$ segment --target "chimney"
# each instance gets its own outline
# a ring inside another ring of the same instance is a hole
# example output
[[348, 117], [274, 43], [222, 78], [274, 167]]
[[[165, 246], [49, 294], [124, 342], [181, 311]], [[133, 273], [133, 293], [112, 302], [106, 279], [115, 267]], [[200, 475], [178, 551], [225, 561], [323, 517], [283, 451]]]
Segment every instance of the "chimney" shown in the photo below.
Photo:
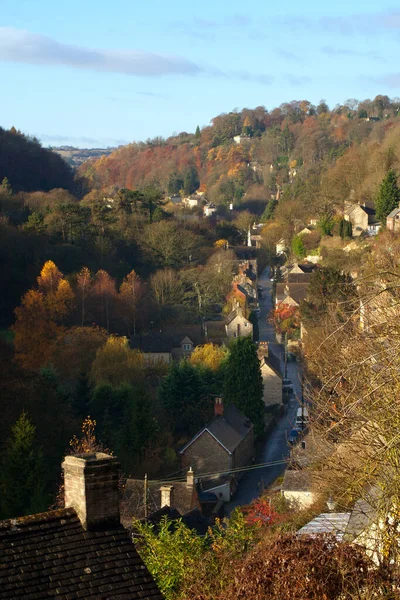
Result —
[[217, 397], [215, 400], [214, 408], [214, 412], [215, 416], [223, 416], [224, 412], [224, 407], [222, 399], [223, 398]]
[[186, 483], [187, 487], [192, 488], [194, 487], [194, 473], [192, 467], [190, 467], [187, 473], [187, 479]]
[[73, 456], [66, 456], [62, 466], [64, 471], [65, 507], [75, 509], [83, 527], [88, 530], [109, 525], [115, 525], [120, 522], [118, 485], [119, 475], [119, 464], [116, 458], [103, 453], [95, 453], [91, 454], [81, 454]]
[[165, 506], [172, 507], [173, 501], [173, 493], [174, 487], [172, 486], [165, 485], [160, 488], [161, 496], [161, 508]]

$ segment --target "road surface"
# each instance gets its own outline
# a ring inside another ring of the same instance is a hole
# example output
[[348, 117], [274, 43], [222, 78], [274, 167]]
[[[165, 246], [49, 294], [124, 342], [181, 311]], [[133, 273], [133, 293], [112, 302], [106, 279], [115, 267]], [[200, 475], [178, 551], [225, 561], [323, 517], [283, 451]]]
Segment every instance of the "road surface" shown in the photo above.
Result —
[[[273, 466], [268, 466], [248, 471], [240, 481], [237, 492], [231, 502], [224, 506], [228, 515], [235, 507], [248, 504], [262, 492], [264, 488], [268, 487], [286, 470], [284, 461], [289, 455], [289, 448], [287, 440], [293, 427], [298, 406], [298, 402], [294, 398], [290, 403], [287, 410], [282, 416], [273, 429], [268, 435], [260, 452], [256, 459], [255, 464], [282, 462]], [[263, 288], [262, 297], [259, 302], [261, 311], [259, 322], [259, 341], [268, 341], [270, 350], [281, 359], [282, 373], [283, 371], [283, 344], [276, 344], [274, 328], [268, 321], [268, 315], [272, 307], [271, 298], [272, 284], [269, 278], [269, 268], [266, 268], [259, 279], [259, 285]], [[299, 367], [297, 363], [288, 363], [288, 376], [292, 381], [296, 398], [301, 398], [301, 384], [299, 376]]]

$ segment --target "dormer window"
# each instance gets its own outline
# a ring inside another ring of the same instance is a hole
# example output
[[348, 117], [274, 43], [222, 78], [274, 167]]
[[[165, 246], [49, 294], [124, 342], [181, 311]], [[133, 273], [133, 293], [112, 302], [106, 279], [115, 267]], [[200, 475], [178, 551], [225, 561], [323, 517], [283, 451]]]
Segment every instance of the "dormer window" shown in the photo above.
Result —
[[192, 348], [191, 344], [183, 344], [183, 350], [186, 351], [190, 351]]

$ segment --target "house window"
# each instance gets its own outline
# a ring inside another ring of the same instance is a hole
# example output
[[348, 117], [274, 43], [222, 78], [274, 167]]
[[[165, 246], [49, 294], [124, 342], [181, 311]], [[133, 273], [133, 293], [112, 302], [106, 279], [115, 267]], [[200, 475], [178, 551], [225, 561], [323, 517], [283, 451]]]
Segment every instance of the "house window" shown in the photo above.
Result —
[[246, 323], [245, 321], [245, 327], [249, 326], [248, 325], [247, 321]]
[[183, 344], [183, 350], [186, 351], [190, 351], [191, 349], [191, 345], [189, 344]]
[[235, 332], [234, 331], [233, 337], [237, 338], [235, 337], [237, 337], [237, 333]]

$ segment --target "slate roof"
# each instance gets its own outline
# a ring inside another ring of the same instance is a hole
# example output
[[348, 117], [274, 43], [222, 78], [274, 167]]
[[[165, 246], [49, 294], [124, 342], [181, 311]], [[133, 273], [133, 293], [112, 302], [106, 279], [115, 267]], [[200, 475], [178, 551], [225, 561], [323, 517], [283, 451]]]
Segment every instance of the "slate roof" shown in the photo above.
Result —
[[[126, 481], [121, 509], [121, 521], [127, 527], [131, 526], [132, 518], [142, 519], [145, 517], [144, 506], [144, 483], [143, 479], [130, 479]], [[170, 482], [167, 484], [173, 486], [172, 499], [172, 508], [177, 510], [182, 516], [196, 508], [200, 508], [198, 496], [195, 486], [189, 486], [184, 482]], [[149, 515], [162, 509], [161, 502], [160, 482], [148, 481], [148, 487], [147, 506]]]
[[224, 406], [224, 414], [215, 416], [212, 421], [197, 433], [182, 449], [179, 453], [183, 454], [188, 447], [201, 435], [206, 431], [210, 434], [227, 450], [229, 454], [232, 454], [236, 448], [247, 436], [253, 428], [251, 421], [233, 405]]
[[166, 353], [171, 352], [173, 345], [173, 340], [171, 336], [162, 332], [157, 332], [151, 334], [132, 336], [130, 339], [130, 345], [132, 349], [138, 349], [145, 353]]
[[88, 531], [84, 531], [74, 509], [68, 508], [36, 515], [7, 520], [0, 522], [0, 599], [24, 598], [24, 600], [36, 600], [56, 597], [62, 600], [74, 600], [79, 598], [141, 600], [163, 598], [154, 581], [138, 554], [128, 532], [121, 525]]
[[304, 470], [299, 470], [287, 469], [285, 472], [282, 487], [282, 491], [293, 492], [307, 492], [311, 490], [311, 478], [308, 472]]

